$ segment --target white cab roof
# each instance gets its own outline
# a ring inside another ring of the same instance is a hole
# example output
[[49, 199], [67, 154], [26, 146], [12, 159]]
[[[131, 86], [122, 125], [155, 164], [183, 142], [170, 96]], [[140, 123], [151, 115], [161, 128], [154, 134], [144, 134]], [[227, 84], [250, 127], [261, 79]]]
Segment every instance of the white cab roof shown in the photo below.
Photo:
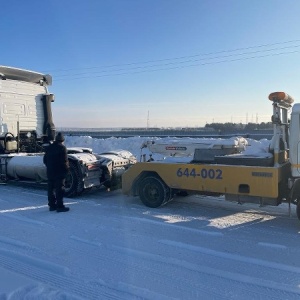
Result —
[[0, 64], [0, 76], [5, 78], [3, 79], [9, 79], [22, 81], [36, 83], [40, 83], [40, 80], [44, 81], [47, 85], [51, 85], [52, 83], [52, 78], [49, 74], [44, 74], [28, 70], [15, 68], [6, 66], [1, 66]]

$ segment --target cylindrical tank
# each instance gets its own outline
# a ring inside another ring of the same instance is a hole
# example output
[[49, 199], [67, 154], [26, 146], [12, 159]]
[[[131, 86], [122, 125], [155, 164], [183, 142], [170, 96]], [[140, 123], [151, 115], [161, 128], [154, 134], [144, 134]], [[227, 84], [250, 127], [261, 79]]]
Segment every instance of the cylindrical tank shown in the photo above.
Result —
[[7, 164], [7, 175], [16, 179], [21, 178], [31, 179], [36, 181], [47, 180], [46, 167], [43, 162], [43, 155], [24, 155], [20, 154], [15, 156], [10, 159], [9, 160]]

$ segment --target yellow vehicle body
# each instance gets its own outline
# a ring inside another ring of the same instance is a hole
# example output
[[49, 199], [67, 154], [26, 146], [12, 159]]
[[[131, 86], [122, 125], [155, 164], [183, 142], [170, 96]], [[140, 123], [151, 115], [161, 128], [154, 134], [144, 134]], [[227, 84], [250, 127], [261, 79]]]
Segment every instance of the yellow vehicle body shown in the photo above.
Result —
[[[264, 155], [251, 155], [245, 151], [241, 156], [230, 153], [217, 154], [205, 151], [212, 151], [213, 147], [202, 147], [200, 142], [195, 146], [193, 158], [188, 162], [183, 163], [175, 160], [177, 152], [172, 153], [172, 160], [154, 161], [151, 155], [148, 161], [140, 162], [131, 166], [122, 176], [122, 189], [124, 194], [136, 196], [137, 194], [146, 206], [157, 207], [166, 203], [172, 199], [174, 195], [183, 193], [216, 194], [225, 194], [225, 200], [241, 202], [254, 202], [264, 205], [278, 205], [284, 201], [297, 205], [297, 215], [300, 220], [300, 171], [298, 167], [300, 163], [300, 104], [294, 104], [290, 120], [288, 111], [292, 108], [293, 98], [284, 92], [274, 92], [269, 95], [273, 108], [273, 113], [271, 119], [273, 126], [273, 136], [270, 142], [268, 149], [264, 149]], [[162, 144], [162, 148], [156, 147], [164, 156], [169, 147]], [[175, 149], [181, 145], [177, 141]]]
[[274, 199], [277, 206], [281, 202], [280, 198], [285, 196], [285, 187], [287, 187], [287, 179], [290, 173], [290, 163], [288, 162], [278, 166], [270, 167], [231, 165], [207, 164], [185, 163], [142, 162], [141, 162], [132, 166], [123, 174], [122, 181], [122, 189], [124, 194], [131, 195], [140, 195], [140, 189], [143, 188], [143, 180], [148, 177], [155, 178], [160, 181], [169, 189], [178, 192], [183, 191], [195, 193], [212, 193], [242, 196], [250, 196], [270, 199]]

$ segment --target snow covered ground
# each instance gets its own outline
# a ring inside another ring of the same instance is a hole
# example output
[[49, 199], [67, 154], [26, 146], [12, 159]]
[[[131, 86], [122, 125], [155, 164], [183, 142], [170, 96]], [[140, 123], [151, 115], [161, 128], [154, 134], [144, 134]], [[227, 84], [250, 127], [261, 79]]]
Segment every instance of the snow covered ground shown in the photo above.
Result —
[[[287, 205], [260, 208], [253, 204], [240, 205], [224, 201], [223, 197], [194, 196], [178, 197], [163, 207], [156, 209], [147, 208], [137, 198], [124, 196], [120, 190], [109, 192], [103, 189], [92, 190], [77, 198], [64, 200], [71, 209], [68, 213], [48, 212], [46, 188], [24, 187], [12, 185], [0, 185], [0, 300], [31, 299], [170, 299], [300, 299], [300, 250], [299, 245], [300, 225], [293, 206], [290, 218]], [[88, 137], [67, 137], [65, 145], [92, 147], [95, 153], [122, 148], [130, 151], [139, 157], [141, 144], [146, 139], [140, 138], [96, 140]], [[267, 142], [253, 142], [263, 150]]]

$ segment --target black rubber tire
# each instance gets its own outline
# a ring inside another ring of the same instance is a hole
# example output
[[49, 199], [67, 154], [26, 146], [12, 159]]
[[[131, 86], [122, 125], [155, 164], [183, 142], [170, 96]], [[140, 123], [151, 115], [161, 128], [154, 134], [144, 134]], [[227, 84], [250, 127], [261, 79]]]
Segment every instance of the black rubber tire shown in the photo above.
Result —
[[66, 178], [65, 187], [65, 196], [68, 197], [74, 197], [79, 194], [83, 192], [84, 187], [83, 186], [82, 177], [75, 163], [73, 162], [69, 162], [70, 164], [70, 168]]
[[167, 203], [170, 199], [170, 190], [160, 178], [153, 176], [149, 177], [147, 177], [142, 180], [139, 185], [139, 196], [144, 205], [148, 206], [146, 207], [156, 208]]
[[297, 204], [296, 211], [298, 219], [300, 220], [300, 200], [298, 197], [297, 202]]

